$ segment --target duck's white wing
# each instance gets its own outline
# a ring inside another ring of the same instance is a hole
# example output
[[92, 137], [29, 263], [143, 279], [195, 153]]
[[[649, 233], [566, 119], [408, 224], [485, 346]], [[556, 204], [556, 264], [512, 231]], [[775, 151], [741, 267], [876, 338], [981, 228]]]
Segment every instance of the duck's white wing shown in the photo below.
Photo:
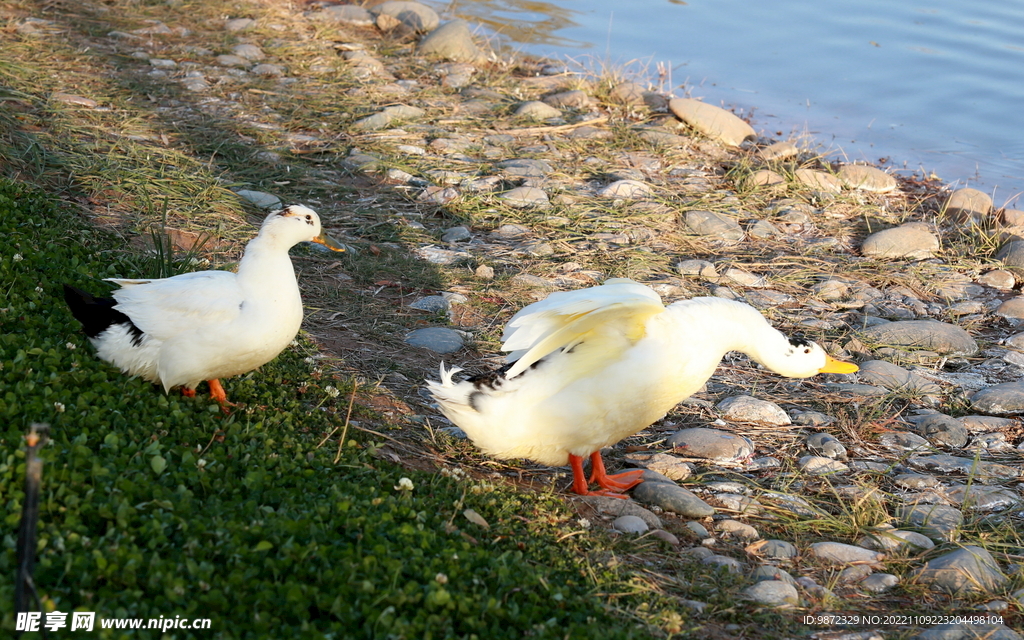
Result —
[[183, 331], [231, 322], [240, 314], [244, 299], [242, 292], [237, 284], [236, 274], [225, 271], [204, 271], [183, 274], [170, 278], [149, 280], [107, 279], [123, 287], [113, 293], [117, 310], [127, 315], [140, 330], [158, 339], [165, 340]]
[[514, 316], [507, 326], [503, 339], [503, 350], [510, 351], [506, 361], [515, 363], [506, 374], [507, 379], [516, 376], [541, 359], [559, 349], [568, 350], [585, 339], [597, 337], [596, 329], [601, 328], [600, 334], [620, 336], [614, 343], [621, 345], [621, 336], [625, 336], [631, 343], [643, 337], [647, 319], [665, 310], [659, 295], [649, 288], [627, 279], [614, 279], [601, 286], [569, 292], [555, 293], [542, 301], [526, 307]]

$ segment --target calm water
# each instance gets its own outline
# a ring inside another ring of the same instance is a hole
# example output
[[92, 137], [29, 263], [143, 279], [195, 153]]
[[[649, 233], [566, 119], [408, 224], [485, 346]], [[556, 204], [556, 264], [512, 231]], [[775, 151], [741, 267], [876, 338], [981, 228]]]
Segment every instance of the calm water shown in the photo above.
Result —
[[577, 61], [592, 69], [604, 64], [648, 70], [656, 80], [659, 62], [668, 72], [664, 86], [676, 95], [695, 97], [751, 115], [756, 130], [774, 137], [804, 137], [839, 158], [885, 163], [902, 173], [934, 173], [954, 186], [972, 186], [992, 194], [997, 206], [1006, 202], [1024, 209], [1024, 198], [1012, 199], [1024, 190], [1024, 3], [1011, 0], [903, 0], [836, 0], [826, 3], [809, 0], [757, 2], [750, 0], [466, 0], [434, 5], [497, 31], [508, 44], [529, 53]]

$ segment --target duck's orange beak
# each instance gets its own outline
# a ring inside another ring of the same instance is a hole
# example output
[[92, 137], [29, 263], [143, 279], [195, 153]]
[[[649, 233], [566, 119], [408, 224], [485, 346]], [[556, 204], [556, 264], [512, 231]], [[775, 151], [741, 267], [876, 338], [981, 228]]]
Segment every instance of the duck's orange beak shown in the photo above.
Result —
[[859, 368], [856, 364], [838, 360], [831, 357], [826, 354], [826, 363], [819, 371], [819, 373], [835, 373], [848, 374], [857, 372]]
[[318, 236], [312, 239], [312, 242], [323, 245], [335, 251], [345, 251], [345, 246], [332, 238], [322, 231]]

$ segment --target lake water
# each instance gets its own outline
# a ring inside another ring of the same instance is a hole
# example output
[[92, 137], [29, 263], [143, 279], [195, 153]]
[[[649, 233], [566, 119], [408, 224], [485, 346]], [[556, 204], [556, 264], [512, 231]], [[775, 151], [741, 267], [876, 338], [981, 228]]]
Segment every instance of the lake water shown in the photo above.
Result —
[[433, 6], [495, 30], [506, 43], [525, 52], [565, 61], [570, 59], [594, 70], [606, 65], [646, 72], [657, 83], [659, 62], [666, 73], [664, 89], [748, 114], [756, 131], [775, 138], [803, 138], [838, 160], [878, 162], [899, 173], [933, 173], [954, 187], [971, 186], [991, 194], [997, 206], [1007, 203], [1024, 209], [1024, 168], [1024, 2], [997, 0], [905, 0], [897, 3], [890, 0], [778, 0], [769, 3], [746, 0], [466, 0]]

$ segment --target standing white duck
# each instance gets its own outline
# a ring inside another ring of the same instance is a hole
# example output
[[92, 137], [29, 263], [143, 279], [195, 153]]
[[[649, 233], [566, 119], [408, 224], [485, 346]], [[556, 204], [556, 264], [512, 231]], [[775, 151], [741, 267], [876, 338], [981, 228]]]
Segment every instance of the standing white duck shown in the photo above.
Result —
[[72, 286], [64, 285], [65, 300], [102, 358], [128, 373], [162, 385], [165, 391], [180, 385], [184, 394], [192, 397], [199, 382], [208, 380], [211, 397], [223, 405], [230, 404], [218, 379], [248, 372], [274, 359], [297, 335], [303, 316], [302, 301], [288, 250], [301, 241], [315, 242], [341, 252], [345, 247], [324, 233], [317, 212], [298, 204], [270, 213], [263, 223], [257, 236], [247, 244], [236, 273], [215, 270], [187, 273], [164, 279], [107, 279], [123, 287], [113, 292], [113, 298], [97, 298]]
[[[427, 382], [444, 415], [461, 428], [482, 451], [498, 458], [526, 458], [550, 466], [572, 465], [574, 491], [581, 495], [616, 495], [641, 482], [642, 469], [608, 476], [599, 450], [645, 428], [704, 385], [728, 351], [741, 351], [780, 375], [799, 379], [821, 373], [854, 373], [858, 366], [830, 358], [819, 345], [800, 338], [788, 338], [772, 327], [756, 309], [736, 301], [706, 297], [676, 302], [665, 308], [656, 291], [628, 279], [610, 279], [603, 285], [577, 291], [556, 293], [519, 311], [507, 325], [503, 338], [508, 364], [497, 371], [455, 382], [451, 376], [462, 369], [440, 367], [441, 382]], [[591, 459], [591, 482], [603, 489], [590, 492], [583, 470], [583, 457]]]

